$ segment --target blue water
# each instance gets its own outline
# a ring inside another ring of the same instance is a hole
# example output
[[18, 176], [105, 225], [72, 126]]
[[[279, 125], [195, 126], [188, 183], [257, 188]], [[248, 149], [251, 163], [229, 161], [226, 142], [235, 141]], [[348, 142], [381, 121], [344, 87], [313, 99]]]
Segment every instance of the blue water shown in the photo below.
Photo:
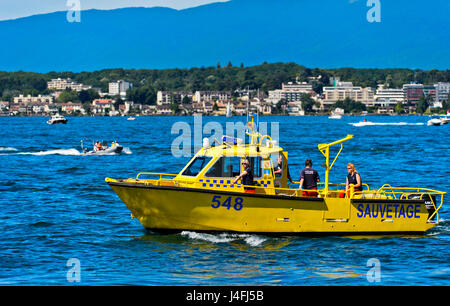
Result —
[[[104, 181], [104, 177], [123, 178], [135, 177], [141, 171], [176, 173], [186, 162], [188, 158], [173, 158], [170, 144], [180, 135], [170, 133], [175, 122], [187, 122], [194, 130], [192, 117], [138, 117], [134, 122], [121, 118], [69, 117], [68, 125], [45, 125], [46, 118], [16, 118], [0, 117], [0, 156], [1, 180], [0, 215], [2, 234], [0, 241], [0, 285], [374, 285], [450, 285], [449, 216], [448, 202], [444, 204], [439, 217], [441, 224], [421, 236], [355, 237], [270, 237], [262, 235], [232, 234], [208, 234], [192, 232], [164, 235], [147, 232], [136, 219], [130, 219], [130, 212]], [[291, 175], [297, 180], [305, 159], [310, 157], [323, 179], [322, 156], [316, 144], [333, 141], [354, 133], [355, 139], [345, 143], [343, 152], [332, 169], [331, 181], [344, 182], [347, 162], [354, 162], [364, 182], [375, 188], [387, 183], [396, 186], [426, 187], [450, 192], [450, 165], [449, 160], [450, 125], [435, 127], [426, 125], [427, 117], [415, 116], [376, 116], [367, 118], [382, 125], [356, 127], [349, 124], [363, 118], [346, 116], [341, 120], [330, 120], [326, 117], [274, 117], [260, 117], [263, 122], [279, 122], [279, 144], [289, 152]], [[125, 155], [80, 156], [80, 139], [117, 140], [127, 148]], [[366, 275], [372, 267], [371, 258], [379, 261], [377, 282], [370, 282]], [[226, 117], [202, 117], [202, 124], [215, 120], [225, 127]], [[70, 272], [73, 267], [79, 267], [80, 282], [71, 282]], [[245, 121], [245, 117], [234, 117], [231, 121]], [[74, 258], [80, 266], [67, 265]]]

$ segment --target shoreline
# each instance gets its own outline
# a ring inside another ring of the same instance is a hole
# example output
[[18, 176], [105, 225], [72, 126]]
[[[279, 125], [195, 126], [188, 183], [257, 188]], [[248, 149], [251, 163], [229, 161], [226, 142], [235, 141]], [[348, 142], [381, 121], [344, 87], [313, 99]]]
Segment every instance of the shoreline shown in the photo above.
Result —
[[[153, 114], [127, 115], [108, 116], [104, 115], [62, 115], [65, 117], [71, 118], [80, 117], [126, 117], [124, 118], [133, 117], [191, 117], [195, 116], [210, 117], [227, 117], [224, 115], [207, 115], [203, 114], [181, 115], [175, 115]], [[433, 114], [344, 114], [341, 116], [352, 117], [380, 116], [386, 117], [399, 116], [418, 116], [427, 117], [435, 115], [448, 115], [445, 113], [437, 113]], [[287, 117], [312, 117], [316, 116], [318, 117], [329, 116], [331, 115], [322, 113], [320, 114], [314, 114], [296, 115], [282, 114], [258, 115], [261, 117], [274, 117], [278, 116]], [[21, 118], [31, 117], [47, 118], [53, 115], [12, 115], [0, 114], [0, 117]], [[246, 115], [236, 115], [228, 118], [239, 117], [246, 117]]]

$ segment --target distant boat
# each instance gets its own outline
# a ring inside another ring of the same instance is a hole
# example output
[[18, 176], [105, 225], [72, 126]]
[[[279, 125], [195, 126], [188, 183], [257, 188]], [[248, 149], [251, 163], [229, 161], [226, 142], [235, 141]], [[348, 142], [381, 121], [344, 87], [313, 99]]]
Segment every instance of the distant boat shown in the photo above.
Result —
[[137, 118], [130, 116], [132, 117], [128, 117], [127, 120], [131, 120], [129, 121], [134, 120]]
[[341, 119], [342, 117], [343, 116], [332, 111], [330, 116], [327, 118], [332, 119]]
[[439, 126], [444, 124], [442, 119], [438, 117], [434, 116], [433, 115], [432, 119], [428, 120], [427, 125], [430, 126]]
[[226, 113], [226, 117], [232, 117], [231, 109], [230, 104], [230, 102], [228, 102], [227, 107]]
[[109, 148], [106, 144], [99, 146], [98, 148], [95, 144], [92, 150], [86, 149], [83, 145], [83, 141], [81, 141], [82, 154], [85, 155], [99, 155], [116, 154], [120, 154], [123, 150], [123, 146], [118, 144], [115, 140]]
[[52, 116], [46, 123], [50, 125], [59, 124], [66, 124], [68, 120], [63, 116], [59, 114], [56, 114]]

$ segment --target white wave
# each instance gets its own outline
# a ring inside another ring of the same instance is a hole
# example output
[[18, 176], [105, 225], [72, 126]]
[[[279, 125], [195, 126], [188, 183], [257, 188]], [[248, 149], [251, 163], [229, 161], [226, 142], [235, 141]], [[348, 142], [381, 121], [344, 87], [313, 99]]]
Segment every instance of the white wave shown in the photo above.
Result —
[[77, 156], [82, 154], [77, 150], [75, 149], [56, 149], [58, 150], [54, 150], [35, 152], [21, 152], [16, 154], [23, 155], [33, 155], [37, 156], [52, 155], [68, 155]]
[[122, 152], [125, 154], [132, 154], [132, 152], [129, 147], [124, 147]]
[[364, 122], [350, 123], [347, 123], [356, 127], [367, 126], [376, 126], [374, 125], [381, 126], [385, 126], [389, 125], [394, 126], [416, 125], [424, 125], [424, 123], [415, 123], [397, 122], [389, 123], [377, 122], [373, 122], [368, 121]]
[[265, 242], [268, 239], [259, 236], [246, 234], [233, 234], [227, 233], [215, 234], [201, 233], [188, 231], [184, 231], [180, 234], [194, 240], [201, 240], [214, 243], [226, 243], [239, 240], [243, 240], [246, 243], [251, 246], [258, 246]]
[[251, 246], [258, 246], [265, 242], [267, 239], [262, 237], [256, 236], [250, 236], [246, 238], [245, 237], [245, 242]]
[[18, 151], [18, 149], [11, 147], [0, 147], [0, 151]]

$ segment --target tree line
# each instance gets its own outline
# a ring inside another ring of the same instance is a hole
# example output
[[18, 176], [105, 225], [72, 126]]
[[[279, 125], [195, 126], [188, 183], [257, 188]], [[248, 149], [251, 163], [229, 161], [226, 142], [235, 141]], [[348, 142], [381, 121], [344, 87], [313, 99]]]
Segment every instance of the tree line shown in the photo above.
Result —
[[[398, 88], [404, 84], [414, 82], [426, 84], [433, 84], [437, 82], [450, 82], [450, 70], [377, 69], [367, 69], [347, 68], [331, 69], [309, 68], [293, 63], [265, 63], [256, 66], [246, 67], [241, 63], [238, 67], [229, 62], [227, 66], [220, 66], [179, 69], [107, 69], [90, 72], [59, 72], [39, 73], [18, 71], [18, 72], [0, 72], [0, 94], [1, 100], [12, 101], [13, 97], [19, 94], [31, 95], [48, 94], [47, 81], [57, 78], [70, 78], [79, 83], [99, 88], [104, 92], [108, 92], [108, 83], [122, 79], [133, 83], [133, 89], [128, 92], [128, 98], [137, 103], [148, 104], [156, 104], [156, 92], [160, 90], [171, 91], [218, 91], [242, 89], [258, 89], [267, 93], [268, 91], [281, 88], [281, 84], [292, 81], [311, 82], [314, 91], [321, 93], [324, 86], [329, 86], [331, 77], [337, 77], [344, 81], [349, 81], [358, 86], [375, 88], [380, 84], [384, 84], [392, 88]], [[79, 93], [77, 101], [85, 102], [95, 96], [92, 91], [83, 93], [80, 98]]]

